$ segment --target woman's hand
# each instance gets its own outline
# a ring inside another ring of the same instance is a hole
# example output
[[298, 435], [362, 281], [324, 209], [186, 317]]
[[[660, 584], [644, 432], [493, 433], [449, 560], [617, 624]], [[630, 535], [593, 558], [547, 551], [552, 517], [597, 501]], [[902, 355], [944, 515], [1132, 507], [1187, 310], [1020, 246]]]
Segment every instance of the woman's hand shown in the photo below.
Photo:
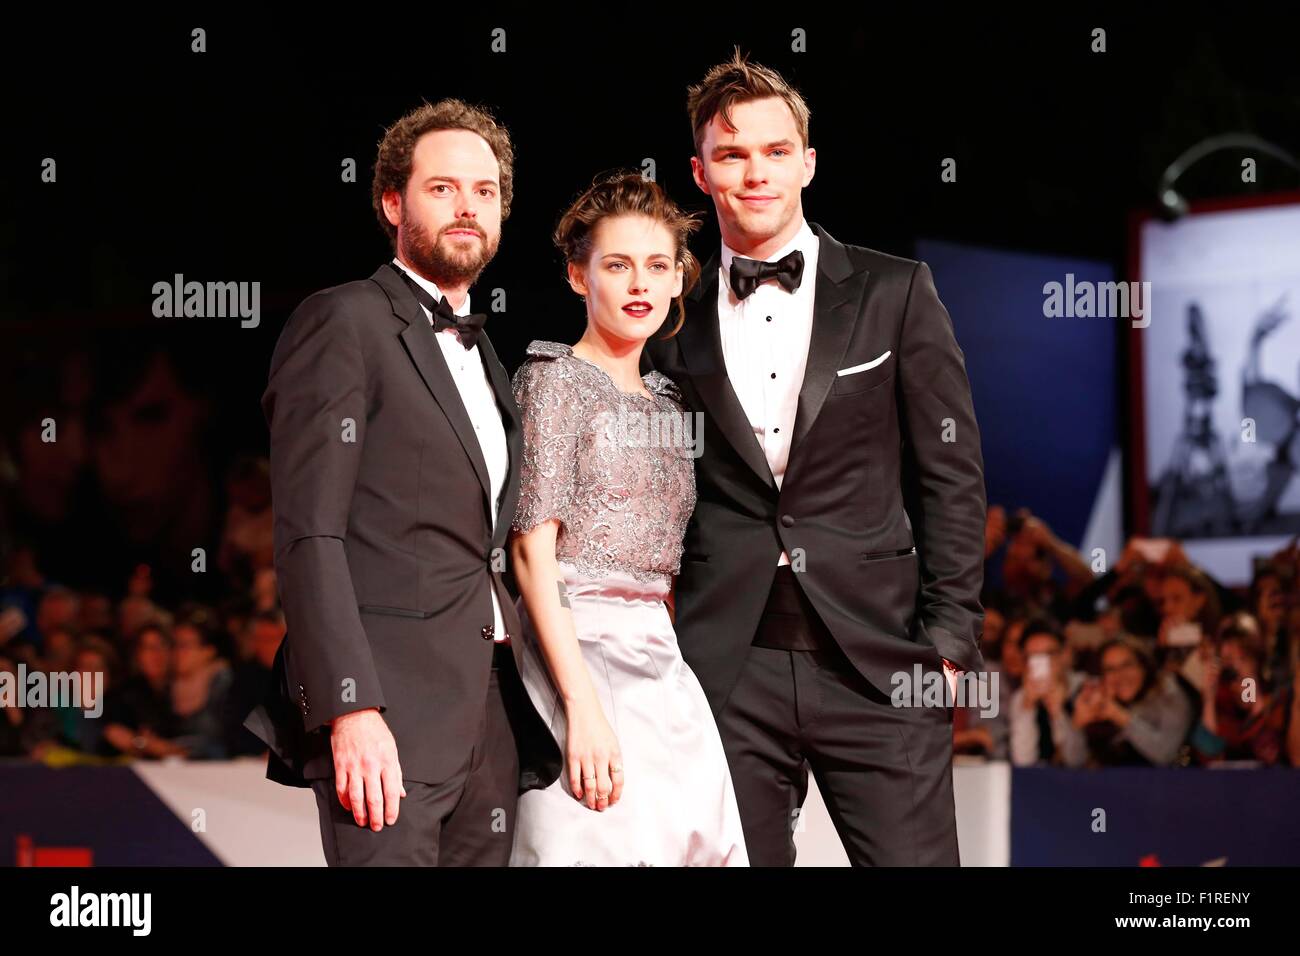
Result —
[[1099, 710], [1100, 719], [1109, 721], [1122, 728], [1127, 726], [1131, 718], [1131, 712], [1113, 696], [1109, 694], [1103, 694]]
[[1091, 680], [1085, 685], [1077, 696], [1074, 705], [1072, 721], [1075, 727], [1081, 729], [1100, 718], [1101, 692], [1100, 685]]
[[598, 701], [593, 697], [588, 700], [570, 705], [567, 710], [567, 726], [566, 757], [572, 794], [590, 809], [602, 811], [617, 803], [621, 796], [624, 780], [622, 758], [617, 739], [608, 722]]
[[1210, 701], [1214, 700], [1221, 674], [1221, 662], [1208, 643], [1202, 643], [1197, 651], [1201, 658], [1201, 677], [1199, 689], [1204, 699]]

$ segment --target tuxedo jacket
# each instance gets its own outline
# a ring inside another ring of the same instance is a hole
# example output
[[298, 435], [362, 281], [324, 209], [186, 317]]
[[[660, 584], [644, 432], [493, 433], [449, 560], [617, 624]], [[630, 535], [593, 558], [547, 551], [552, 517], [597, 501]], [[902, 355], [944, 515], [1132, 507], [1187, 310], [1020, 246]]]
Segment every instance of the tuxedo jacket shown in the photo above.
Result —
[[983, 667], [979, 648], [986, 505], [980, 439], [962, 354], [926, 264], [838, 242], [817, 224], [810, 224], [820, 242], [816, 273], [802, 278], [816, 283], [812, 332], [786, 469], [779, 490], [762, 449], [728, 378], [720, 337], [718, 310], [719, 255], [714, 255], [686, 300], [687, 315], [679, 334], [664, 340], [674, 318], [646, 346], [644, 363], [675, 381], [693, 411], [702, 413], [702, 452], [696, 460], [698, 504], [686, 531], [681, 571], [676, 584], [675, 627], [684, 657], [700, 679], [715, 714], [720, 712], [736, 681], [759, 622], [783, 548], [796, 566], [796, 579], [849, 660], [880, 692], [892, 693], [894, 673], [939, 669], [943, 657], [970, 671]]
[[[503, 418], [511, 461], [494, 529], [492, 521], [489, 474], [474, 429], [426, 314], [394, 265], [384, 264], [370, 277], [312, 294], [291, 314], [274, 351], [263, 407], [269, 428], [276, 572], [287, 628], [267, 698], [245, 722], [272, 750], [268, 777], [295, 785], [334, 774], [328, 723], [341, 714], [367, 707], [379, 707], [395, 738], [404, 779], [433, 784], [449, 778], [468, 758], [484, 716], [495, 636], [491, 588], [496, 588], [507, 634], [519, 635], [519, 620], [499, 571], [519, 492], [523, 435], [509, 380], [486, 335], [478, 343]], [[521, 787], [545, 787], [562, 767], [559, 751], [524, 690], [508, 654], [498, 677], [520, 750]]]

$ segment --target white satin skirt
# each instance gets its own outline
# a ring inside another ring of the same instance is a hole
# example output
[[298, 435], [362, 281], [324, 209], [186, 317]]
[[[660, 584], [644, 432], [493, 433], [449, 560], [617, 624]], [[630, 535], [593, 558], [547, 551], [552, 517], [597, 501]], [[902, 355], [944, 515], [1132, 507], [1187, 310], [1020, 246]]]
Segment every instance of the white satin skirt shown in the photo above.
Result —
[[[518, 802], [510, 866], [748, 866], [748, 859], [731, 778], [717, 726], [700, 683], [681, 656], [666, 605], [667, 583], [639, 581], [627, 572], [613, 571], [594, 577], [560, 561], [580, 648], [606, 717], [619, 742], [624, 770], [624, 787], [620, 801], [603, 811], [592, 810], [572, 796], [568, 763], [551, 787], [526, 791]], [[521, 678], [534, 704], [551, 729], [563, 755], [566, 751], [566, 715], [522, 599], [517, 606], [523, 630]]]

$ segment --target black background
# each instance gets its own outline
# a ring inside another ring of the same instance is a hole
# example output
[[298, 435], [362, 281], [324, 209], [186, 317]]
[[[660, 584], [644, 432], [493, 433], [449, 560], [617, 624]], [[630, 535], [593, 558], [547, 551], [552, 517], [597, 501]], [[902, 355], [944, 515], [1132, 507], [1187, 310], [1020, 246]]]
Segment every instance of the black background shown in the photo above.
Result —
[[[708, 213], [694, 249], [703, 261], [718, 244], [711, 207], [690, 179], [686, 87], [737, 46], [801, 88], [812, 109], [811, 144], [819, 150], [816, 178], [804, 194], [805, 215], [841, 240], [907, 256], [918, 236], [1108, 260], [1125, 273], [1128, 214], [1153, 202], [1160, 173], [1184, 149], [1210, 134], [1246, 130], [1300, 153], [1300, 76], [1293, 33], [1266, 14], [1192, 5], [1143, 12], [1042, 13], [932, 7], [901, 14], [863, 5], [831, 12], [681, 6], [558, 8], [541, 17], [495, 12], [464, 18], [432, 5], [266, 13], [239, 19], [202, 13], [165, 19], [121, 9], [95, 22], [56, 7], [7, 31], [2, 46], [7, 130], [0, 201], [0, 400], [9, 424], [41, 413], [59, 357], [78, 347], [104, 358], [161, 345], [173, 355], [189, 389], [211, 398], [218, 410], [208, 438], [215, 474], [238, 451], [265, 453], [266, 433], [258, 403], [276, 335], [296, 302], [317, 289], [364, 277], [391, 255], [370, 205], [370, 174], [382, 129], [422, 100], [455, 95], [487, 106], [511, 129], [516, 151], [515, 200], [498, 255], [470, 294], [481, 311], [494, 287], [506, 290], [507, 311], [492, 315], [487, 328], [509, 371], [533, 337], [574, 342], [584, 329], [583, 305], [567, 286], [549, 233], [565, 206], [601, 171], [656, 160], [658, 179], [682, 205]], [[152, 285], [177, 273], [189, 280], [261, 282], [261, 325], [245, 330], [236, 319], [155, 319]], [[1179, 185], [1190, 198], [1295, 189], [1296, 173], [1262, 156], [1257, 187], [1240, 184], [1240, 153], [1225, 152], [1200, 163]], [[1107, 29], [1107, 53], [1090, 52], [1092, 28]], [[191, 28], [207, 30], [207, 53], [191, 53]], [[57, 184], [40, 182], [44, 157], [57, 160]], [[808, 53], [790, 52], [794, 28], [806, 29]], [[957, 160], [957, 183], [940, 181], [943, 158]], [[357, 183], [341, 182], [341, 161], [356, 159]], [[492, 53], [492, 30], [505, 28], [507, 52]]]

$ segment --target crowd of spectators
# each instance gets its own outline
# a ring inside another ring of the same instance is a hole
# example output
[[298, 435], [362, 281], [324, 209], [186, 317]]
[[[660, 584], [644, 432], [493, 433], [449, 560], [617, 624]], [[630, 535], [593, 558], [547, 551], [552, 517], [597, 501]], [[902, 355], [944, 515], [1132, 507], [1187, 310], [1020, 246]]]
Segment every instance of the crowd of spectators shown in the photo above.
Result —
[[968, 699], [954, 712], [954, 751], [1029, 766], [1300, 766], [1300, 589], [1300, 538], [1278, 553], [1257, 558], [1249, 591], [1238, 594], [1195, 565], [1176, 540], [1131, 538], [1112, 566], [1101, 553], [1084, 555], [1059, 539], [1044, 522], [1023, 508], [1009, 516], [1002, 506], [988, 511], [982, 648], [989, 676], [997, 674], [997, 707], [983, 707]]
[[221, 602], [163, 601], [157, 597], [152, 566], [143, 563], [132, 569], [119, 594], [71, 587], [46, 575], [36, 546], [23, 542], [9, 551], [0, 596], [0, 672], [10, 672], [12, 685], [31, 673], [82, 675], [80, 699], [0, 702], [0, 757], [29, 757], [53, 763], [90, 762], [128, 758], [218, 759], [264, 753], [264, 746], [242, 726], [243, 719], [265, 692], [277, 650], [285, 634], [272, 561], [269, 485], [265, 460], [243, 459], [227, 475], [225, 518], [211, 570], [199, 564], [190, 573], [224, 581], [232, 594]]
[[[1228, 589], [1192, 563], [1177, 541], [1133, 538], [1110, 567], [1104, 555], [1080, 554], [1024, 508], [1012, 515], [996, 505], [988, 512], [982, 650], [997, 699], [991, 708], [970, 700], [954, 711], [954, 752], [1029, 766], [1207, 766], [1224, 762], [1300, 766], [1300, 592], [1297, 588], [1300, 554], [1297, 544], [1258, 561], [1248, 593]], [[272, 518], [265, 460], [243, 459], [227, 475], [224, 518], [214, 569], [233, 593], [221, 602], [159, 601], [150, 565], [135, 566], [118, 595], [68, 586], [45, 575], [37, 548], [23, 544], [10, 551], [0, 599], [0, 672], [103, 674], [102, 702], [82, 700], [75, 706], [0, 706], [0, 757], [25, 756], [58, 763], [136, 758], [217, 759], [262, 753], [262, 744], [242, 727], [243, 718], [264, 693], [286, 626], [279, 605], [272, 559]]]

